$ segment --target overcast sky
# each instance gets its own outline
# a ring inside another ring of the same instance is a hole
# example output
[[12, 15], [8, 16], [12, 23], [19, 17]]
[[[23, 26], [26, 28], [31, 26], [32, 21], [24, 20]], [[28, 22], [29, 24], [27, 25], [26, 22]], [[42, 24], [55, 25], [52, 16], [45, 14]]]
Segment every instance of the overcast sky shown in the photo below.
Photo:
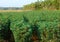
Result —
[[31, 3], [37, 1], [35, 0], [0, 0], [0, 7], [22, 7], [23, 5]]

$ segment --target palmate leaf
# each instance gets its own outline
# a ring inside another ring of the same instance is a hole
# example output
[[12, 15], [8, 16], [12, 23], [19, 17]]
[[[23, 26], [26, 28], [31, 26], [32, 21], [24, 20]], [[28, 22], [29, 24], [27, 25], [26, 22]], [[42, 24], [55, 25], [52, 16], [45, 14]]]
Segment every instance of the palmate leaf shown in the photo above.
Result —
[[[31, 37], [32, 37], [33, 33], [32, 32], [35, 32], [33, 31], [35, 29], [35, 31], [37, 31], [38, 36], [37, 37], [41, 38], [39, 40], [40, 40], [40, 42], [43, 42], [44, 40], [46, 42], [52, 41], [53, 42], [52, 40], [54, 40], [54, 39], [57, 38], [55, 41], [57, 41], [57, 40], [59, 41], [58, 39], [60, 39], [58, 37], [60, 37], [59, 35], [60, 35], [59, 31], [60, 31], [60, 29], [59, 29], [60, 27], [57, 25], [60, 24], [60, 11], [32, 11], [31, 12], [29, 11], [29, 12], [21, 12], [21, 13], [19, 12], [19, 13], [18, 12], [9, 12], [8, 13], [6, 12], [6, 13], [2, 13], [2, 15], [0, 15], [0, 29], [5, 29], [4, 32], [8, 34], [8, 32], [7, 31], [9, 28], [8, 26], [10, 21], [11, 22], [11, 25], [10, 28], [13, 31], [14, 37], [15, 38], [15, 42], [29, 42], [31, 40]], [[0, 32], [0, 35], [3, 34], [5, 35], [5, 34]], [[1, 26], [2, 24], [3, 26]], [[9, 20], [9, 19], [11, 19]], [[0, 37], [1, 38], [1, 36]], [[47, 36], [45, 37], [45, 36]], [[54, 38], [54, 37], [56, 37]], [[51, 39], [53, 39], [51, 40]], [[4, 28], [5, 27], [5, 28]], [[57, 33], [58, 33], [58, 34]], [[36, 35], [36, 34], [35, 34]], [[53, 37], [54, 36], [54, 37]]]

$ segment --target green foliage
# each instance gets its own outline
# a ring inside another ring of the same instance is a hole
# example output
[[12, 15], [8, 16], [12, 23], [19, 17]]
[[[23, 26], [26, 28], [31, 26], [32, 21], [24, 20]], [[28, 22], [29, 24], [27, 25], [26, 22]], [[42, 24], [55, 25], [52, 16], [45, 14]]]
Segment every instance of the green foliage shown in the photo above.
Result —
[[[15, 42], [31, 42], [31, 38], [35, 30], [35, 32], [38, 32], [36, 33], [37, 37], [39, 37], [38, 41], [39, 40], [41, 42], [57, 42], [58, 41], [59, 42], [60, 34], [60, 11], [32, 11], [28, 12], [10, 12], [0, 13], [0, 32], [2, 28], [3, 29], [2, 23], [5, 27], [4, 29], [5, 31], [3, 32], [7, 31], [9, 27], [12, 31], [15, 39]], [[1, 36], [1, 31], [0, 34], [0, 39], [2, 39]], [[7, 26], [10, 24], [10, 27]], [[10, 23], [11, 21], [11, 25]], [[7, 33], [8, 32], [6, 32], [6, 33]], [[4, 33], [4, 35], [5, 35], [5, 34]]]
[[45, 0], [43, 1], [39, 0], [41, 1], [37, 0], [37, 2], [25, 5], [24, 8], [24, 9], [35, 10], [45, 9], [54, 10], [54, 9], [59, 10], [60, 8], [60, 0]]

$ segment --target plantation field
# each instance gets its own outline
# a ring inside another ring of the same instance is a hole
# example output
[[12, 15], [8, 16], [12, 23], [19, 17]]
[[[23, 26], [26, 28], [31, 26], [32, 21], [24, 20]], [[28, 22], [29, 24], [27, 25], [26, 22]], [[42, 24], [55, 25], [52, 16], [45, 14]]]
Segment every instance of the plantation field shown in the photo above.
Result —
[[30, 10], [0, 10], [0, 12], [21, 12], [28, 11], [32, 11]]
[[[56, 10], [56, 11], [48, 11], [47, 9], [46, 11], [24, 11], [24, 12], [0, 12], [0, 39], [3, 39], [4, 40], [4, 37], [6, 37], [6, 36], [4, 36], [4, 35], [7, 35], [9, 37], [8, 35], [10, 35], [8, 34], [8, 31], [10, 27], [10, 30], [12, 30], [12, 32], [14, 36], [15, 42], [60, 42], [60, 11]], [[12, 40], [11, 42], [13, 42]], [[3, 31], [3, 32], [2, 31]], [[3, 36], [2, 36], [3, 35]]]

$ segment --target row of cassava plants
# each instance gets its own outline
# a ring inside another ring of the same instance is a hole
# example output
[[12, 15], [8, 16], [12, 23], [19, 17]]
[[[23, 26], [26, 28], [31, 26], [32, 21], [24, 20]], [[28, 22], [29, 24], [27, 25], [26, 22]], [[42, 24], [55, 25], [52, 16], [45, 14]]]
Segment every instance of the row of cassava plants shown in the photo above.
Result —
[[[7, 18], [7, 17], [3, 17], [3, 15], [0, 13], [1, 16], [0, 18], [0, 42], [14, 42], [15, 40], [14, 40], [14, 37], [12, 31], [10, 30], [11, 21], [10, 21], [9, 17]], [[1, 17], [2, 17], [2, 18]]]
[[[59, 42], [60, 40], [60, 24], [59, 20], [60, 22], [59, 13], [58, 11], [52, 12], [53, 11], [49, 12], [47, 11], [43, 12], [35, 11], [34, 12], [30, 12], [16, 13], [6, 13], [2, 14], [4, 15], [0, 14], [0, 30], [1, 31], [3, 27], [5, 29], [3, 30], [5, 33], [3, 33], [3, 35], [7, 34], [8, 35], [8, 31], [7, 33], [5, 31], [7, 31], [9, 27], [12, 31], [14, 36], [15, 42]], [[0, 39], [2, 37], [3, 37], [4, 40], [4, 36], [2, 36], [1, 35], [2, 32], [0, 32]], [[50, 13], [51, 13], [51, 14], [50, 15]], [[6, 14], [7, 14], [7, 15], [6, 16]], [[2, 26], [3, 25], [5, 26]], [[11, 26], [8, 26], [9, 25]], [[35, 34], [35, 32], [36, 32], [36, 33]], [[34, 40], [34, 38], [35, 38], [35, 39]]]

